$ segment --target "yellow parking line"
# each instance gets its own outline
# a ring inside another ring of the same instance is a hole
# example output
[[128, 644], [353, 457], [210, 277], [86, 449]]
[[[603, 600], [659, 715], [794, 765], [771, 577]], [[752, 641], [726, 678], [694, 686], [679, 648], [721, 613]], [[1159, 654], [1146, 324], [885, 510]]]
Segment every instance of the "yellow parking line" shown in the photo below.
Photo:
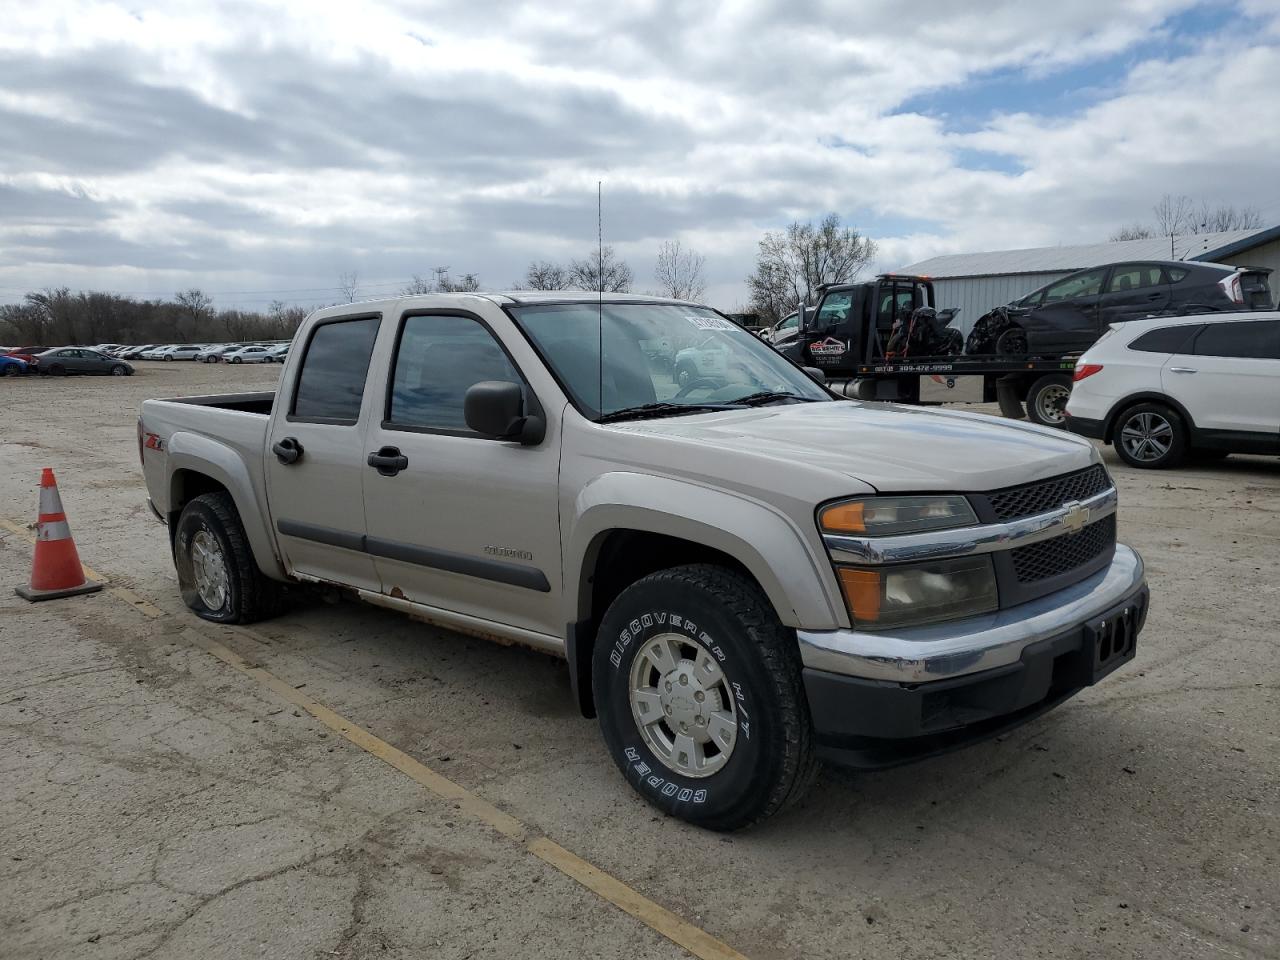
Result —
[[[200, 630], [188, 628], [181, 634], [186, 640], [233, 669], [263, 685], [288, 702], [308, 712], [315, 719], [356, 746], [392, 766], [441, 799], [452, 802], [456, 809], [518, 843], [528, 853], [534, 856], [702, 960], [748, 960], [741, 953], [548, 838], [534, 833], [526, 824], [327, 707], [264, 668], [252, 663]], [[165, 612], [127, 588], [107, 586], [107, 591], [151, 619], [165, 616]], [[34, 544], [35, 538], [25, 526], [0, 518], [0, 526]], [[83, 567], [87, 578], [108, 584], [107, 579], [87, 566]]]

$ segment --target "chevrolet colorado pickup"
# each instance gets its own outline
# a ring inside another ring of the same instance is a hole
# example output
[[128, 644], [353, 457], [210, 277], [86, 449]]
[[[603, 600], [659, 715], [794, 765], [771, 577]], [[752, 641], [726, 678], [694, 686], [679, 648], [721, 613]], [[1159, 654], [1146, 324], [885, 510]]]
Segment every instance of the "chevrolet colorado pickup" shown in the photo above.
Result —
[[[181, 596], [197, 616], [237, 624], [271, 615], [290, 581], [338, 586], [367, 601], [460, 631], [524, 644], [565, 657], [580, 710], [597, 719], [612, 758], [636, 791], [667, 813], [716, 830], [742, 827], [783, 809], [803, 793], [821, 758], [865, 769], [899, 763], [987, 737], [1047, 710], [1132, 659], [1149, 602], [1142, 560], [1116, 539], [1117, 493], [1093, 445], [1079, 437], [976, 415], [842, 399], [747, 332], [705, 306], [646, 297], [525, 292], [418, 296], [325, 308], [301, 326], [274, 393], [145, 401], [139, 421], [139, 447], [152, 509], [168, 525]], [[717, 354], [695, 377], [678, 377], [669, 355], [644, 348], [656, 341]]]

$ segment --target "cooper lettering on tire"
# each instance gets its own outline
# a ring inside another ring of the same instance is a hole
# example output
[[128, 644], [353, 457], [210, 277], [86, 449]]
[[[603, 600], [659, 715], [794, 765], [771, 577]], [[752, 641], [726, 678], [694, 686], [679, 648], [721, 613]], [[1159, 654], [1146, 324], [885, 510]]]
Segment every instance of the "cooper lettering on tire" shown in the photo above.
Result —
[[614, 760], [635, 789], [651, 803], [669, 814], [712, 829], [731, 830], [762, 820], [795, 801], [811, 783], [816, 768], [794, 634], [782, 625], [759, 587], [742, 573], [714, 565], [690, 565], [653, 573], [626, 588], [605, 612], [593, 653], [593, 685], [601, 729]]

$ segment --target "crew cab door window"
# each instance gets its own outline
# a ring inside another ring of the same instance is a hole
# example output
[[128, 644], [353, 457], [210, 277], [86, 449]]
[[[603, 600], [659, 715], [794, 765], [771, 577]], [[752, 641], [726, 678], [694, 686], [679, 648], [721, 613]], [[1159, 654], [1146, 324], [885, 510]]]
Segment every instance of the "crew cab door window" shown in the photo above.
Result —
[[471, 433], [465, 422], [464, 399], [467, 390], [476, 383], [491, 380], [520, 382], [521, 378], [498, 342], [477, 320], [460, 316], [418, 315], [405, 318], [396, 354], [385, 426], [392, 429], [416, 429]]
[[377, 317], [363, 317], [354, 319], [324, 322], [316, 326], [303, 355], [289, 419], [351, 424], [358, 418], [372, 351], [379, 324]]

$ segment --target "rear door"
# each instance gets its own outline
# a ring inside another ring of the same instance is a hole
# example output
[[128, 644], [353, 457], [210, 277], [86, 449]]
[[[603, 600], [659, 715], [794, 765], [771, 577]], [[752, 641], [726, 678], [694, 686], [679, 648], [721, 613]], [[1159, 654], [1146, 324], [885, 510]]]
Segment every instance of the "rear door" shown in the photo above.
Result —
[[[369, 547], [386, 594], [485, 621], [493, 620], [546, 635], [561, 636], [565, 627], [561, 600], [559, 509], [558, 505], [559, 437], [552, 417], [544, 440], [533, 447], [481, 437], [466, 426], [462, 399], [470, 385], [490, 379], [524, 384], [527, 410], [536, 401], [525, 377], [481, 315], [458, 309], [412, 311], [402, 317], [395, 345], [388, 390], [371, 425], [366, 452], [403, 456], [403, 467], [380, 471], [366, 466], [365, 497]], [[512, 324], [507, 317], [493, 317], [492, 323]]]
[[1161, 265], [1148, 263], [1128, 263], [1114, 265], [1099, 302], [1100, 325], [1103, 330], [1109, 324], [1163, 314], [1168, 311], [1171, 301], [1170, 287]]
[[1252, 321], [1209, 321], [1183, 353], [1172, 355], [1161, 371], [1163, 391], [1184, 406], [1192, 416], [1197, 428], [1219, 440], [1247, 439], [1280, 446], [1280, 319]]
[[379, 585], [372, 559], [364, 550], [365, 527], [363, 482], [367, 471], [364, 435], [376, 404], [367, 397], [370, 359], [381, 321], [381, 314], [362, 313], [321, 320], [310, 331], [299, 362], [281, 384], [267, 439], [266, 472], [270, 512], [280, 546], [292, 570], [300, 575], [377, 592]]

